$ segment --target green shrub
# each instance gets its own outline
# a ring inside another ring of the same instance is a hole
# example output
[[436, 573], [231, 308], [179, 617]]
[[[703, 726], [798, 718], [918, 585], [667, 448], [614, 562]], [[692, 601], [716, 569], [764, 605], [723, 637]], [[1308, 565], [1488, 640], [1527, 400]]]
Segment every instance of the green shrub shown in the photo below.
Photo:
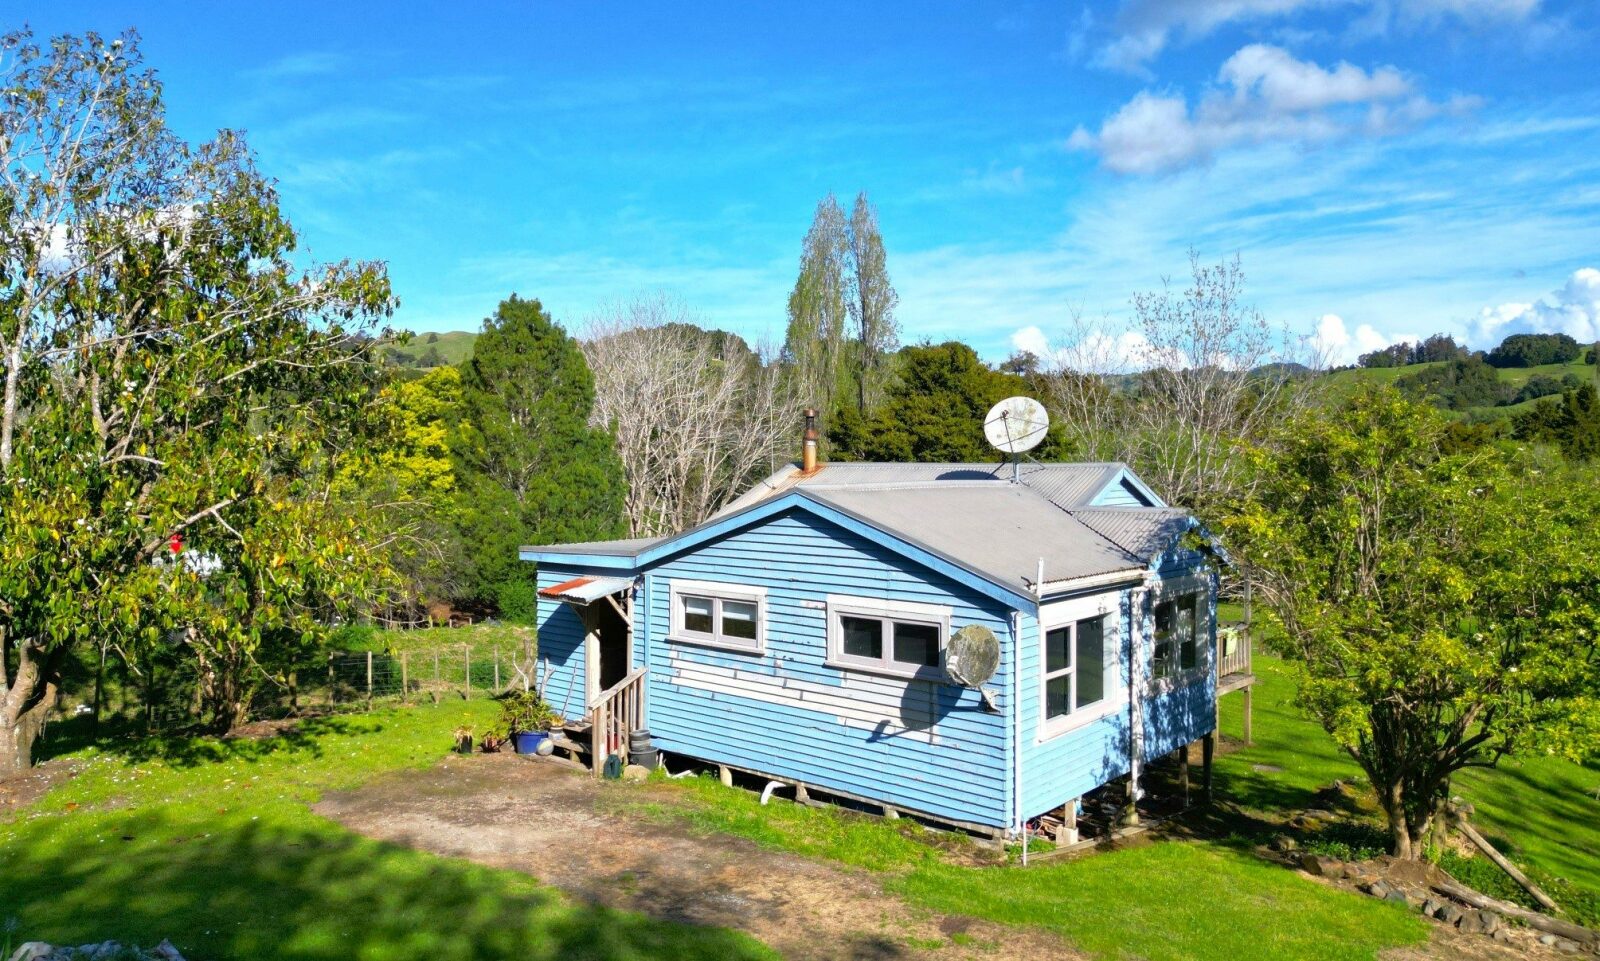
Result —
[[328, 635], [327, 645], [329, 649], [339, 651], [360, 651], [381, 649], [383, 645], [379, 643], [379, 631], [375, 626], [366, 624], [346, 624], [338, 626]]
[[497, 590], [497, 603], [501, 619], [512, 623], [530, 625], [535, 623], [537, 618], [537, 590], [533, 584], [523, 580], [514, 580], [502, 584]]

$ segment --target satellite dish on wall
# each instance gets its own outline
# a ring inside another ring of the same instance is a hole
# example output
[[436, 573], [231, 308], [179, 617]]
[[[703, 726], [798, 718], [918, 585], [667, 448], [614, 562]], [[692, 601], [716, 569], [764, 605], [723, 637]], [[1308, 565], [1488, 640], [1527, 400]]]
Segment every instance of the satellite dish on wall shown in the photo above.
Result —
[[967, 625], [955, 632], [946, 645], [946, 672], [953, 681], [967, 688], [979, 691], [985, 710], [995, 713], [999, 710], [992, 692], [981, 687], [991, 679], [999, 667], [1000, 647], [998, 639], [991, 629], [978, 625]]
[[991, 408], [984, 421], [984, 430], [988, 442], [997, 449], [1008, 454], [1018, 454], [1032, 449], [1044, 440], [1049, 426], [1048, 414], [1042, 404], [1030, 397], [1015, 396], [1000, 401]]
[[980, 625], [967, 625], [955, 632], [947, 643], [946, 660], [946, 671], [955, 682], [965, 687], [977, 689], [990, 680], [998, 669], [1000, 653], [998, 639], [992, 630]]

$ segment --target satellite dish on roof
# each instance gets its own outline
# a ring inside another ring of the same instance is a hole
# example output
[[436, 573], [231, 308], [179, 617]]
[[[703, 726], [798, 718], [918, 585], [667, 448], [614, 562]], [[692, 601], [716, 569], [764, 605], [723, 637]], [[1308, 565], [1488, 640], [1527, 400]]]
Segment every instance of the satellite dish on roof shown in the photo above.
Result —
[[1042, 404], [1030, 397], [1015, 396], [1000, 401], [991, 408], [984, 421], [985, 436], [991, 445], [1008, 454], [1018, 454], [1032, 449], [1045, 439], [1049, 424], [1048, 414]]

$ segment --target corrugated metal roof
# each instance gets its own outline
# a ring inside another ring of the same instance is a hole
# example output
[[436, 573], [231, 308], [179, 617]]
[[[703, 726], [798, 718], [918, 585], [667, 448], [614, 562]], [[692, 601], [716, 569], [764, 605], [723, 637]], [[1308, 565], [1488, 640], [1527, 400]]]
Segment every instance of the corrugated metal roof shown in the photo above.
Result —
[[1191, 526], [1191, 517], [1183, 511], [1170, 509], [1113, 507], [1078, 510], [1073, 512], [1074, 517], [1104, 537], [1131, 553], [1149, 561], [1166, 551]]
[[542, 553], [553, 553], [616, 556], [634, 556], [667, 539], [662, 537], [571, 543], [546, 546], [523, 546], [522, 551], [536, 551]]
[[1025, 485], [940, 485], [904, 488], [840, 488], [801, 491], [805, 496], [839, 509], [907, 541], [929, 549], [997, 583], [1017, 588], [1033, 584], [1042, 557], [1048, 582], [1117, 572], [1142, 570], [1149, 560], [1122, 549]]
[[[718, 516], [734, 513], [792, 488], [811, 490], [843, 488], [959, 484], [1010, 484], [1012, 469], [1007, 463], [901, 463], [845, 462], [824, 464], [812, 475], [800, 477], [798, 465], [788, 465], [769, 476], [720, 511]], [[1084, 507], [1126, 467], [1119, 462], [1030, 463], [1020, 465], [1020, 477], [1024, 484], [1064, 509]]]
[[634, 583], [632, 577], [579, 577], [538, 591], [539, 595], [549, 598], [580, 603], [585, 605], [606, 596], [631, 589]]

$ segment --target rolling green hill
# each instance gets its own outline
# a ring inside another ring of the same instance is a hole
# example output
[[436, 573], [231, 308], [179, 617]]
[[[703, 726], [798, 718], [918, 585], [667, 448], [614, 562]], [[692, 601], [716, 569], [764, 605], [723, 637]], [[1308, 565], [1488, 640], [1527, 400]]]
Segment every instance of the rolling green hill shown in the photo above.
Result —
[[394, 343], [384, 347], [383, 354], [399, 366], [418, 368], [460, 363], [470, 357], [478, 335], [472, 332], [452, 331], [448, 332], [425, 332], [416, 334], [404, 343]]
[[[1440, 361], [1389, 368], [1357, 368], [1336, 370], [1326, 375], [1325, 385], [1329, 399], [1334, 402], [1342, 400], [1366, 385], [1394, 385], [1403, 378], [1431, 369], [1444, 367], [1448, 362]], [[1514, 390], [1519, 389], [1536, 376], [1542, 375], [1559, 381], [1571, 374], [1587, 382], [1600, 378], [1600, 367], [1587, 363], [1581, 358], [1573, 362], [1524, 368], [1503, 368], [1495, 370], [1498, 381]], [[1514, 404], [1474, 406], [1455, 412], [1461, 415], [1481, 419], [1485, 417], [1509, 417], [1539, 402], [1535, 399]]]

